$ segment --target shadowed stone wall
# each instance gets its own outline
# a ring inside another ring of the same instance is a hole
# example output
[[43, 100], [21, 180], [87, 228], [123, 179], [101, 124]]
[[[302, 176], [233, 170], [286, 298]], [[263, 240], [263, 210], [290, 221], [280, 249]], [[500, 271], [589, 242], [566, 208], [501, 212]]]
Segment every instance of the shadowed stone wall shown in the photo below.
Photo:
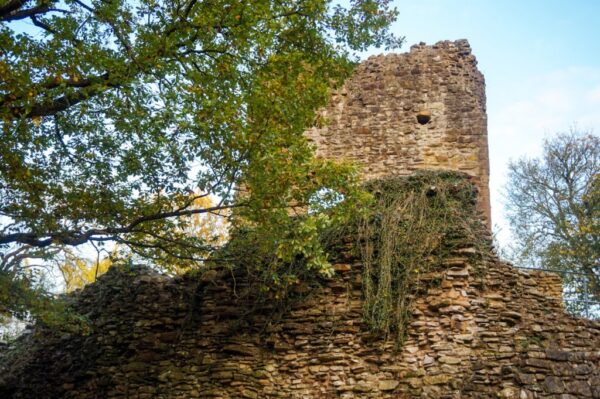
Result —
[[473, 257], [477, 249], [467, 245], [455, 248], [441, 271], [428, 277], [440, 282], [425, 289], [416, 301], [406, 343], [398, 352], [391, 341], [386, 343], [372, 336], [362, 321], [361, 264], [348, 250], [340, 249], [335, 266], [337, 276], [314, 289], [277, 318], [268, 305], [248, 315], [248, 302], [237, 298], [246, 285], [242, 276], [224, 272], [200, 280], [164, 277], [143, 268], [126, 271], [113, 269], [74, 298], [77, 306], [93, 323], [91, 336], [55, 335], [44, 329], [34, 330], [11, 352], [0, 354], [0, 397], [8, 399], [27, 398], [140, 398], [315, 398], [558, 398], [600, 398], [600, 324], [565, 315], [560, 302], [561, 282], [554, 274], [521, 272], [491, 257]]
[[[454, 42], [446, 41], [430, 46], [423, 44], [412, 46], [409, 53], [371, 57], [361, 64], [341, 89], [333, 93], [331, 104], [320, 112], [324, 127], [311, 129], [306, 135], [317, 144], [317, 154], [326, 158], [355, 161], [361, 164], [364, 180], [389, 175], [410, 174], [419, 169], [444, 169], [462, 171], [478, 179], [480, 208], [490, 225], [489, 168], [485, 87], [484, 78], [477, 68], [477, 62], [466, 39]], [[420, 112], [429, 121], [423, 125], [416, 119]]]

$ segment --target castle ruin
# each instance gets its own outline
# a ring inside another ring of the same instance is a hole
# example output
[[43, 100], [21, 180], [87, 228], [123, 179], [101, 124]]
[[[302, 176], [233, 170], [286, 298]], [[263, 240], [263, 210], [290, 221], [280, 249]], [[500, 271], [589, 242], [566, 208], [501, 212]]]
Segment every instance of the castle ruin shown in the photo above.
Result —
[[[479, 398], [542, 399], [600, 398], [600, 323], [572, 317], [563, 309], [559, 276], [538, 271], [522, 272], [468, 241], [452, 246], [439, 271], [427, 277], [438, 282], [425, 287], [415, 300], [405, 343], [397, 350], [394, 343], [373, 339], [363, 321], [362, 262], [344, 241], [332, 256], [336, 277], [323, 282], [276, 319], [269, 318], [270, 309], [252, 313], [238, 294], [244, 286], [244, 277], [229, 269], [198, 278], [164, 276], [143, 267], [123, 271], [116, 267], [72, 298], [75, 308], [90, 320], [93, 329], [91, 335], [51, 334], [42, 329], [21, 338], [12, 352], [0, 351], [0, 397], [9, 399], [48, 398], [88, 399], [289, 398], [299, 399], [336, 398]], [[361, 162], [365, 178], [396, 174], [407, 174], [420, 169], [453, 169], [472, 175], [480, 191], [479, 210], [489, 217], [488, 170], [484, 84], [466, 40], [414, 46], [409, 54], [372, 57], [362, 64], [323, 112], [329, 123], [308, 133], [322, 156]]]

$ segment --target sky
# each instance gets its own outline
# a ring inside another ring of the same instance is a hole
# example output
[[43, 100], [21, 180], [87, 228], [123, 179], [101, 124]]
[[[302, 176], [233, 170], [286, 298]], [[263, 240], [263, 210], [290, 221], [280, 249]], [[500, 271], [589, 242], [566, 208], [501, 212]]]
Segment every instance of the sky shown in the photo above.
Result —
[[541, 154], [543, 140], [558, 132], [565, 132], [574, 126], [600, 134], [600, 0], [423, 0], [419, 1], [393, 1], [400, 14], [393, 28], [393, 32], [407, 39], [400, 52], [408, 51], [412, 44], [423, 42], [431, 44], [441, 40], [468, 39], [486, 81], [491, 180], [492, 218], [498, 238], [503, 245], [510, 241], [508, 226], [503, 217], [503, 189], [509, 160], [525, 156], [532, 157]]

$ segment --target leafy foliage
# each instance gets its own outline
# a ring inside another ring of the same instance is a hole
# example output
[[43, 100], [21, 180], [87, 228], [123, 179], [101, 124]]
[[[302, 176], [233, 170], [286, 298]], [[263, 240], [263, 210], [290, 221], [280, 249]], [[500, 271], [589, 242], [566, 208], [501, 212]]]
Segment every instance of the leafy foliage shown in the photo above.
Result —
[[[223, 249], [221, 254], [239, 260], [230, 264], [230, 274], [236, 278], [236, 294], [245, 304], [252, 303], [247, 312], [271, 310], [274, 317], [294, 300], [310, 293], [312, 287], [333, 275], [328, 259], [332, 254], [348, 250], [347, 244], [353, 245], [363, 264], [364, 320], [376, 337], [395, 340], [398, 347], [402, 345], [411, 316], [415, 298], [440, 281], [445, 259], [456, 250], [474, 246], [476, 250], [468, 256], [479, 258], [490, 250], [487, 229], [476, 209], [476, 188], [466, 175], [456, 172], [423, 172], [410, 176], [398, 176], [369, 181], [352, 198], [361, 198], [357, 202], [344, 201], [337, 206], [345, 206], [345, 212], [336, 213], [324, 209], [314, 214], [303, 212], [295, 217], [304, 221], [304, 236], [286, 234], [287, 226], [282, 226], [277, 233], [279, 240], [265, 242], [260, 237], [264, 232], [257, 226], [249, 225], [232, 230], [232, 239]], [[319, 193], [317, 205], [326, 206], [336, 202], [334, 193]], [[311, 251], [283, 250], [296, 255], [290, 257], [280, 256], [281, 245], [306, 248], [313, 244]], [[482, 272], [482, 264], [474, 263], [475, 271]]]
[[112, 265], [112, 261], [110, 257], [105, 257], [96, 261], [89, 261], [84, 258], [76, 256], [72, 253], [66, 250], [64, 260], [58, 267], [63, 277], [65, 285], [65, 291], [70, 292], [82, 288], [86, 285], [95, 281], [98, 277], [107, 272]]
[[57, 298], [49, 294], [43, 283], [39, 278], [39, 274], [27, 272], [16, 277], [0, 272], [0, 313], [8, 324], [15, 320], [7, 315], [17, 319], [26, 320], [33, 318], [46, 325], [59, 330], [86, 334], [89, 330], [89, 325], [84, 317], [75, 313], [70, 309], [64, 297]]
[[[338, 202], [337, 193], [333, 192], [319, 193], [311, 198], [308, 207], [291, 207], [278, 210], [284, 213], [293, 214], [292, 218], [280, 218], [281, 222], [276, 225], [248, 223], [242, 225], [238, 224], [232, 229], [230, 241], [216, 254], [217, 258], [232, 260], [224, 266], [231, 268], [231, 272], [238, 275], [246, 287], [240, 295], [249, 299], [243, 302], [251, 302], [256, 310], [268, 303], [279, 309], [284, 309], [291, 298], [297, 293], [308, 292], [310, 287], [322, 280], [332, 277], [334, 273], [330, 260], [330, 255], [327, 251], [332, 243], [331, 231], [336, 231], [352, 222], [358, 210], [363, 209], [369, 203], [370, 195], [357, 185], [347, 192], [344, 201]], [[273, 235], [274, 239], [264, 240], [264, 235]], [[300, 228], [295, 229], [294, 224], [299, 224]], [[265, 227], [272, 229], [266, 232]]]
[[538, 267], [565, 272], [563, 278], [568, 290], [574, 293], [576, 298], [584, 299], [586, 291], [595, 300], [600, 301], [600, 139], [592, 134], [572, 131], [545, 141], [543, 155], [538, 158], [522, 158], [509, 164], [509, 182], [507, 188], [507, 213], [516, 243], [513, 254], [517, 262], [533, 267]]
[[[314, 226], [330, 216], [292, 219], [288, 208], [307, 206], [314, 194], [327, 187], [351, 201], [357, 191], [353, 168], [316, 159], [302, 132], [315, 121], [314, 110], [327, 101], [329, 88], [341, 83], [353, 67], [352, 53], [373, 46], [396, 47], [402, 42], [387, 30], [396, 15], [385, 0], [353, 0], [346, 8], [321, 0], [276, 1], [116, 0], [9, 0], [0, 5], [0, 114], [2, 136], [0, 143], [0, 270], [11, 281], [18, 281], [26, 257], [49, 261], [65, 246], [116, 243], [139, 258], [165, 268], [173, 264], [201, 264], [215, 248], [214, 242], [188, 232], [194, 223], [188, 216], [239, 208], [239, 220], [256, 226], [262, 245], [276, 242], [278, 256], [286, 260], [300, 253], [312, 258], [309, 266], [326, 273], [328, 268], [315, 239]], [[210, 196], [220, 201], [212, 207], [194, 207], [195, 200]], [[235, 196], [242, 178], [248, 195]]]

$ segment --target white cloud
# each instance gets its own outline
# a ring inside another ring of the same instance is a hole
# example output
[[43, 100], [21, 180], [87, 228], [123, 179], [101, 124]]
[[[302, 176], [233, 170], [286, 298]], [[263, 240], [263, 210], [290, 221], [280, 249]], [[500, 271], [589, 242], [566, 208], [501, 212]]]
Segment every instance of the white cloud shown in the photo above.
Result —
[[595, 88], [589, 91], [588, 100], [592, 102], [600, 102], [600, 85]]
[[573, 93], [567, 88], [563, 87], [555, 87], [548, 89], [544, 90], [536, 99], [539, 104], [544, 107], [549, 111], [560, 111], [564, 113], [571, 111], [574, 100], [572, 97]]

